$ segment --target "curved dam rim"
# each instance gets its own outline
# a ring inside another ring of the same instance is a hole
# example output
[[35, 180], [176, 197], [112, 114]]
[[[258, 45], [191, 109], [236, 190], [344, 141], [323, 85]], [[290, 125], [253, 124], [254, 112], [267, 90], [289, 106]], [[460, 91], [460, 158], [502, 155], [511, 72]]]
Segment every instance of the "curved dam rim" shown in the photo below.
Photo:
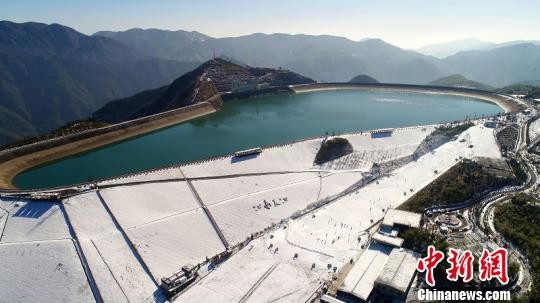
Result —
[[381, 83], [367, 84], [334, 82], [336, 83], [320, 83], [293, 85], [288, 87], [296, 93], [305, 93], [338, 90], [361, 90], [385, 92], [400, 93], [412, 93], [423, 94], [444, 95], [468, 97], [491, 103], [496, 105], [503, 109], [507, 113], [517, 112], [523, 110], [527, 107], [526, 104], [510, 96], [493, 92], [478, 89], [453, 87], [425, 85], [403, 84]]
[[[27, 189], [19, 189], [13, 183], [13, 178], [23, 172], [43, 165], [98, 148], [152, 132], [197, 118], [198, 116], [194, 116], [175, 123], [129, 135], [121, 134], [105, 143], [94, 146], [80, 148], [76, 141], [50, 148], [17, 156], [0, 164], [0, 171], [6, 171], [3, 167], [9, 168], [8, 173], [0, 173], [0, 193], [29, 193], [49, 191], [58, 191], [131, 176], [143, 174], [184, 165], [191, 165], [199, 162], [231, 156], [231, 153], [208, 158], [171, 164], [161, 167], [99, 179], [91, 182], [84, 182], [58, 187]], [[362, 84], [340, 83], [322, 83], [317, 84], [295, 85], [289, 87], [294, 94], [322, 91], [356, 89], [387, 92], [420, 93], [472, 97], [478, 100], [496, 104], [507, 113], [521, 110], [523, 105], [510, 97], [485, 91], [444, 87], [397, 84]], [[32, 162], [39, 154], [45, 154], [52, 149], [71, 144], [75, 144], [75, 148], [68, 153], [60, 156], [49, 155], [48, 159]], [[271, 148], [319, 138], [321, 136], [316, 136], [263, 147]], [[25, 158], [30, 161], [23, 166], [12, 162], [21, 158]], [[149, 124], [162, 118], [159, 117], [148, 121]]]
[[[33, 143], [26, 146], [19, 147], [24, 151], [20, 152], [17, 148], [13, 148], [13, 152], [17, 155], [0, 163], [0, 192], [9, 193], [14, 191], [23, 192], [35, 192], [47, 190], [46, 188], [23, 190], [17, 188], [13, 183], [13, 179], [20, 173], [57, 161], [102, 147], [119, 143], [123, 141], [171, 127], [177, 124], [184, 122], [215, 112], [220, 109], [208, 102], [202, 102], [191, 108], [182, 108], [166, 112], [164, 116], [157, 114], [150, 118], [146, 117], [106, 126], [105, 127], [53, 139]], [[54, 145], [48, 148], [34, 150], [35, 147], [39, 148], [40, 143], [49, 143], [57, 140], [67, 141], [62, 144]], [[57, 190], [74, 187], [74, 185], [67, 186], [48, 188], [53, 190]], [[69, 140], [73, 137], [76, 137], [82, 135], [81, 139]], [[141, 123], [137, 123], [137, 120], [146, 120]], [[24, 152], [25, 148], [30, 149], [30, 152]], [[85, 182], [77, 185], [88, 184], [91, 182]], [[97, 133], [92, 135], [93, 130]]]

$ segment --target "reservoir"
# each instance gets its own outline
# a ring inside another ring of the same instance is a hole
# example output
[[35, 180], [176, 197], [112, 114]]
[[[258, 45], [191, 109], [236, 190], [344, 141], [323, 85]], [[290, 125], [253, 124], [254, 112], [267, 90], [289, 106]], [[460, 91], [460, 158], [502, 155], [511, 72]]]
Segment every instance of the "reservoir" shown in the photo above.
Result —
[[82, 153], [36, 167], [17, 175], [13, 181], [14, 185], [22, 189], [53, 187], [72, 184], [206, 158], [253, 147], [282, 143], [314, 136], [323, 136], [329, 134], [438, 123], [496, 114], [503, 111], [499, 106], [473, 98], [447, 95], [388, 92], [357, 90], [333, 90], [295, 94], [286, 93], [229, 101], [218, 112], [151, 133]]

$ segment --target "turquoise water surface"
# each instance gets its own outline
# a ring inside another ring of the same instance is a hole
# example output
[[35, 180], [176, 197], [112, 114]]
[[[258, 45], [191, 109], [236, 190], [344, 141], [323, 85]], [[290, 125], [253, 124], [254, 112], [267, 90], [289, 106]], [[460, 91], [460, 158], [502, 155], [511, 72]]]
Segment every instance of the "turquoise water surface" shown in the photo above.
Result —
[[498, 106], [475, 99], [458, 96], [378, 92], [355, 90], [337, 90], [330, 91], [296, 94], [280, 94], [241, 100], [230, 101], [218, 112], [148, 134], [79, 154], [34, 168], [17, 175], [14, 179], [15, 186], [24, 189], [50, 187], [72, 184], [194, 160], [224, 154], [251, 147], [268, 145], [320, 135], [373, 129], [448, 122], [469, 117], [495, 114], [504, 111]]

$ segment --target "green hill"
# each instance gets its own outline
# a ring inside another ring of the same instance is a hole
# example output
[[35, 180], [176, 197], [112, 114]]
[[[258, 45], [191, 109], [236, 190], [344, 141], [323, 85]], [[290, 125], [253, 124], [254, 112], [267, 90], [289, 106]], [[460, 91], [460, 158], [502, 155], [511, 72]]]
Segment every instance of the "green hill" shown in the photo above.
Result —
[[470, 88], [490, 91], [494, 89], [494, 88], [488, 85], [471, 80], [468, 79], [462, 75], [458, 74], [440, 78], [427, 84], [430, 85], [438, 86], [457, 87]]
[[518, 95], [526, 95], [530, 92], [538, 88], [537, 86], [522, 84], [515, 84], [506, 86], [497, 89], [496, 92], [505, 94]]
[[358, 75], [353, 78], [350, 81], [349, 79], [349, 83], [369, 84], [380, 83], [376, 79], [364, 74], [362, 75]]
[[522, 81], [518, 84], [528, 85], [533, 86], [540, 87], [540, 80], [525, 80], [527, 81]]

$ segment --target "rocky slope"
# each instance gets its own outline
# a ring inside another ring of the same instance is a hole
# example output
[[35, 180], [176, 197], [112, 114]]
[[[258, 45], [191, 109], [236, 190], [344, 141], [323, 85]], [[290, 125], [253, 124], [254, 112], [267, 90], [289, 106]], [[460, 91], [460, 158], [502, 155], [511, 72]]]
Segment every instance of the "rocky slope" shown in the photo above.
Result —
[[[313, 80], [287, 70], [264, 68], [256, 68], [238, 65], [220, 58], [217, 58], [206, 62], [192, 71], [187, 73], [175, 80], [171, 84], [155, 89], [141, 92], [130, 97], [111, 101], [92, 115], [95, 119], [110, 123], [116, 123], [198, 103], [206, 100], [221, 93], [230, 92], [241, 92], [254, 91], [266, 88], [285, 85], [313, 83]], [[216, 102], [221, 102], [219, 98]]]

